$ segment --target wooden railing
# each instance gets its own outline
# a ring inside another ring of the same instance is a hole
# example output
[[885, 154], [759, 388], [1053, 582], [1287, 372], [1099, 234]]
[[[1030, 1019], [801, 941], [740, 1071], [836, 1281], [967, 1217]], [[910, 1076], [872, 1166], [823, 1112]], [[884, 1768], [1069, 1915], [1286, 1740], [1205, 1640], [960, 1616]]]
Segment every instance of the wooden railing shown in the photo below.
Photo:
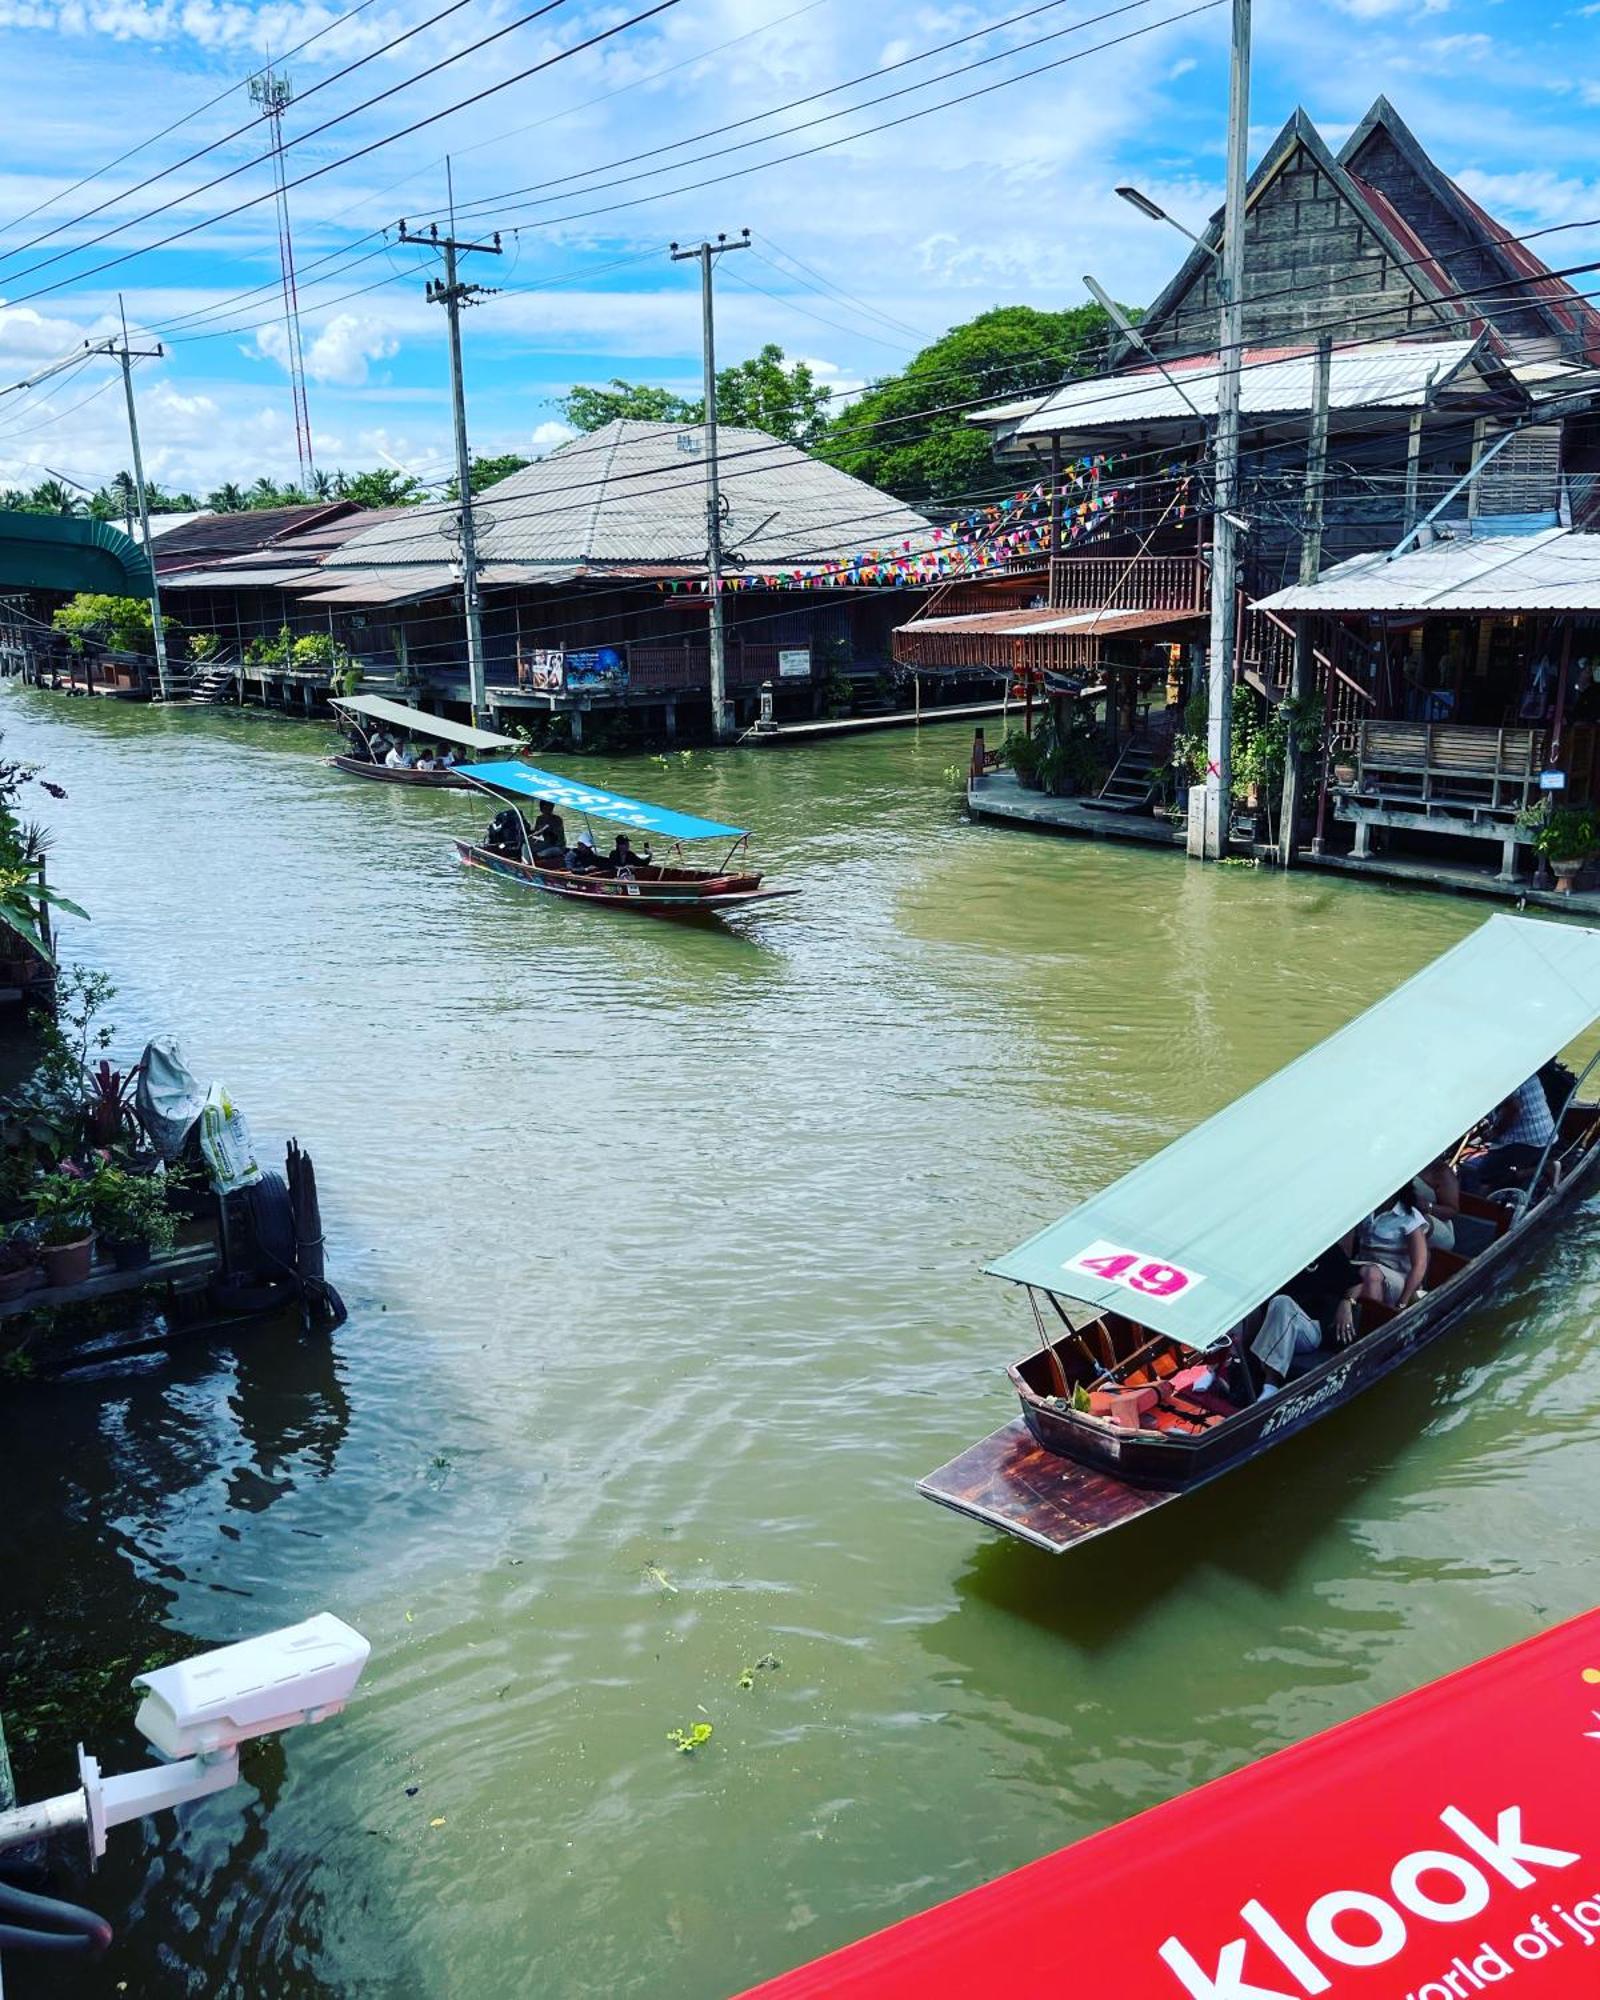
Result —
[[1055, 610], [1158, 611], [1204, 614], [1209, 605], [1209, 580], [1202, 561], [1192, 554], [1136, 557], [1068, 556], [1053, 561], [1050, 570], [1050, 608]]
[[[709, 653], [704, 643], [659, 645], [630, 644], [627, 651], [631, 692], [695, 691], [709, 688]], [[729, 687], [752, 687], [779, 677], [779, 653], [782, 649], [774, 644], [743, 643], [735, 639], [726, 645], [725, 668]]]

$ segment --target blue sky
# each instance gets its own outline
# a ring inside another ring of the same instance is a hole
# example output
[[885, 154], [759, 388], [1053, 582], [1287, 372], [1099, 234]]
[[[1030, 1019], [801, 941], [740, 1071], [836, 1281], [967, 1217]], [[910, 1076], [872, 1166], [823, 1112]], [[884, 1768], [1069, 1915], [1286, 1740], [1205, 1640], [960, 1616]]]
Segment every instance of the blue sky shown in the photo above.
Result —
[[[902, 365], [921, 342], [993, 303], [1078, 304], [1085, 270], [1131, 302], [1151, 297], [1178, 261], [1179, 239], [1115, 201], [1114, 184], [1133, 179], [1196, 224], [1220, 199], [1228, 10], [1217, 6], [1104, 49], [1093, 46], [1185, 12], [1195, 0], [1144, 0], [1105, 19], [1117, 0], [1067, 0], [1007, 27], [1033, 0], [864, 8], [859, 0], [687, 0], [579, 55], [562, 53], [643, 10], [568, 0], [475, 53], [458, 53], [531, 11], [535, 0], [467, 0], [430, 27], [444, 0], [371, 0], [347, 19], [319, 0], [0, 0], [6, 119], [0, 170], [0, 381], [11, 383], [112, 325], [121, 289], [132, 325], [169, 345], [138, 377], [148, 469], [169, 486], [293, 473], [296, 455], [277, 301], [277, 223], [270, 198], [162, 249], [155, 240], [271, 190], [243, 78], [311, 35], [319, 38], [286, 65], [302, 98], [287, 114], [292, 206], [318, 464], [353, 468], [391, 461], [436, 478], [449, 458], [443, 315], [422, 298], [430, 254], [384, 241], [383, 225], [442, 214], [448, 151], [464, 230], [517, 229], [502, 258], [475, 258], [467, 275], [504, 288], [467, 318], [471, 426], [476, 450], [545, 449], [562, 434], [554, 401], [573, 383], [622, 375], [691, 390], [698, 384], [699, 303], [692, 269], [669, 262], [668, 242], [750, 226], [758, 252], [725, 260], [719, 296], [719, 358], [732, 361], [774, 339], [841, 392]], [[1524, 229], [1600, 215], [1600, 6], [1502, 0], [1257, 0], [1252, 115], [1253, 157], [1299, 102], [1337, 144], [1382, 89], [1444, 166], [1501, 220]], [[0, 401], [0, 483], [61, 473], [94, 485], [128, 461], [120, 397], [103, 362]], [[1082, 50], [1082, 59], [876, 135], [863, 128]], [[546, 70], [348, 164], [345, 155], [555, 56]], [[963, 47], [772, 118], [760, 114], [978, 30]], [[1554, 238], [1563, 262], [1600, 254], [1600, 228]], [[454, 54], [459, 59], [364, 112], [354, 107]], [[842, 144], [766, 171], [741, 170], [829, 139]], [[809, 123], [909, 84], [893, 102]], [[114, 157], [177, 121], [176, 129], [119, 164]], [[404, 35], [347, 79], [323, 80]], [[739, 131], [683, 145], [736, 119]]]

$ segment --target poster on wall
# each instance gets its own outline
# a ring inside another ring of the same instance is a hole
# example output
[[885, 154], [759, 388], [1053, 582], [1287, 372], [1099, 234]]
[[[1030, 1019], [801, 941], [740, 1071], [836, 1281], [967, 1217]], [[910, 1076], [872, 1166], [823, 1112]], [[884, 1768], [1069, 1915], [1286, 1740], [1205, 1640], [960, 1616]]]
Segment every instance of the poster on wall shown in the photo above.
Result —
[[570, 690], [593, 689], [624, 690], [628, 684], [628, 668], [625, 650], [613, 647], [601, 647], [592, 649], [567, 652], [564, 657], [565, 685]]
[[564, 655], [561, 649], [534, 649], [518, 656], [518, 683], [536, 691], [559, 692], [564, 684]]
[[812, 666], [810, 649], [780, 649], [778, 653], [779, 678], [810, 678]]

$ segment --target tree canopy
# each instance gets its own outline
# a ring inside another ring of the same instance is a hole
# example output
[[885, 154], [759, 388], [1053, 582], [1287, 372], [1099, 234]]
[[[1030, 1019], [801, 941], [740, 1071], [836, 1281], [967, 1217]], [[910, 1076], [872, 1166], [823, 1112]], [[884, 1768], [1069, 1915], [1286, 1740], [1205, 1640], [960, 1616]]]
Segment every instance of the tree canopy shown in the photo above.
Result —
[[[823, 434], [830, 395], [803, 361], [789, 362], [780, 346], [770, 342], [756, 355], [717, 372], [718, 421], [735, 426], [758, 428], [797, 446], [810, 447]], [[698, 424], [704, 421], [704, 398], [685, 398], [658, 387], [614, 378], [605, 387], [578, 386], [557, 403], [566, 421], [581, 432], [591, 432], [619, 418], [653, 422]]]
[[997, 478], [987, 434], [967, 421], [967, 410], [1044, 388], [1103, 365], [1111, 321], [1099, 306], [1089, 305], [1061, 311], [1043, 311], [1025, 306], [995, 307], [949, 332], [917, 354], [901, 374], [875, 386], [829, 424], [817, 448], [830, 463], [912, 505], [957, 501], [995, 487]]

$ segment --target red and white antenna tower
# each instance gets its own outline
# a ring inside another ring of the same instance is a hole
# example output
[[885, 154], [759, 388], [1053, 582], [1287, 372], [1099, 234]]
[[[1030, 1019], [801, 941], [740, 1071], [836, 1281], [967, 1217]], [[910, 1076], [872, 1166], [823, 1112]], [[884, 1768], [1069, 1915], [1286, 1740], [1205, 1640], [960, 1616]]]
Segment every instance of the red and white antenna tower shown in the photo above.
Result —
[[282, 113], [293, 100], [292, 80], [285, 74], [276, 74], [270, 67], [249, 80], [249, 93], [271, 126], [271, 155], [274, 169], [286, 335], [301, 489], [310, 495], [315, 469], [301, 336], [282, 133]]

